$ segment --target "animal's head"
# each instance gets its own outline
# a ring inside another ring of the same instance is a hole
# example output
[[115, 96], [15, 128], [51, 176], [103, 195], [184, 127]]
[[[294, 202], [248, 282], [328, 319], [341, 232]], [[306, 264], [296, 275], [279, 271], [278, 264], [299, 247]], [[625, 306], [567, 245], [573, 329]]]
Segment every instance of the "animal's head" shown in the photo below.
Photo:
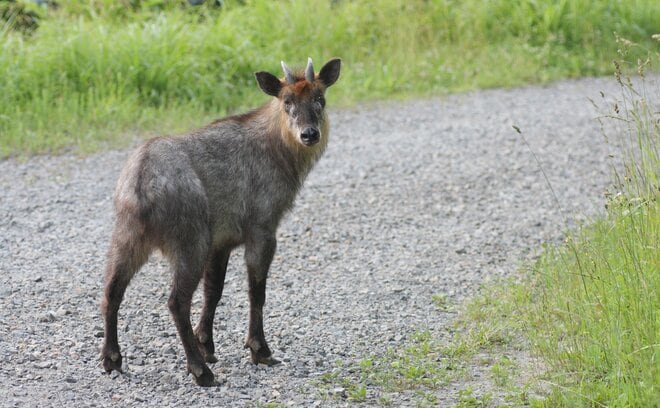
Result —
[[279, 105], [279, 110], [286, 119], [282, 125], [287, 126], [288, 133], [294, 136], [297, 142], [309, 147], [316, 144], [326, 136], [322, 133], [327, 132], [325, 109], [325, 90], [336, 82], [340, 73], [341, 59], [333, 59], [327, 62], [316, 75], [310, 57], [305, 71], [294, 72], [282, 61], [282, 66], [285, 75], [283, 79], [279, 79], [274, 75], [267, 72], [259, 72], [255, 74], [260, 87], [266, 94], [276, 97]]

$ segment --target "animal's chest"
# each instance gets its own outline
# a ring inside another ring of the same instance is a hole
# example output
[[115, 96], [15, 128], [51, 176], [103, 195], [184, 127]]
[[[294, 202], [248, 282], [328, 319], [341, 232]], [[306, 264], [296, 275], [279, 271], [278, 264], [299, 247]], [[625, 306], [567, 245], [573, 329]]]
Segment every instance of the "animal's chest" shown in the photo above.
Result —
[[280, 178], [274, 177], [272, 179], [266, 180], [255, 180], [249, 187], [251, 192], [246, 195], [245, 210], [245, 222], [249, 224], [255, 222], [266, 224], [273, 224], [277, 225], [283, 214], [292, 207], [297, 191]]
[[293, 205], [297, 190], [285, 181], [271, 173], [269, 178], [261, 177], [235, 179], [221, 187], [209, 192], [208, 196], [211, 228], [214, 242], [231, 242], [237, 245], [244, 242], [252, 230], [265, 230], [274, 233], [282, 217]]

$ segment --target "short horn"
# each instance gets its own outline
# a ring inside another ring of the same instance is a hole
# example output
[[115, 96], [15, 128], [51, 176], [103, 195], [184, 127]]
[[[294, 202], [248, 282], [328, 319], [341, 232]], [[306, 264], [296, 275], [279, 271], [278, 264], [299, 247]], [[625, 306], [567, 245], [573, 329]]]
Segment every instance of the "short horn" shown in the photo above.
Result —
[[295, 77], [292, 72], [290, 68], [286, 65], [284, 61], [281, 61], [281, 65], [283, 69], [285, 76], [286, 81], [290, 84], [294, 84], [296, 81], [295, 82]]
[[308, 57], [308, 61], [307, 66], [305, 72], [305, 77], [307, 81], [312, 82], [314, 81], [314, 70], [313, 66], [312, 59]]

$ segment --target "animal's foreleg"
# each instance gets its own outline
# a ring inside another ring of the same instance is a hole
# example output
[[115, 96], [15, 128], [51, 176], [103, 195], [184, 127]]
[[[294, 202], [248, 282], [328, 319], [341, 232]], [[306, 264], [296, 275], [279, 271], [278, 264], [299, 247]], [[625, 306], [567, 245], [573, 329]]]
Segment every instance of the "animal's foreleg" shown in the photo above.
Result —
[[258, 364], [274, 365], [280, 362], [274, 359], [265, 339], [263, 324], [263, 308], [265, 301], [265, 293], [268, 270], [272, 261], [275, 252], [276, 244], [275, 237], [261, 237], [246, 244], [245, 257], [248, 273], [250, 311], [248, 333], [246, 340], [245, 347], [250, 349], [253, 363]]

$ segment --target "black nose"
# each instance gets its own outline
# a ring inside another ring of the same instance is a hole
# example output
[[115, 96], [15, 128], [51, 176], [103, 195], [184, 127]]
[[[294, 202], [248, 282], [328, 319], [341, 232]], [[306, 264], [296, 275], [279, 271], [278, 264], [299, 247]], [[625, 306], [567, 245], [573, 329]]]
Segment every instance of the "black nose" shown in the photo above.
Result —
[[318, 130], [314, 128], [307, 128], [302, 131], [301, 135], [301, 139], [304, 144], [308, 146], [310, 146], [318, 142], [320, 137], [320, 134]]

